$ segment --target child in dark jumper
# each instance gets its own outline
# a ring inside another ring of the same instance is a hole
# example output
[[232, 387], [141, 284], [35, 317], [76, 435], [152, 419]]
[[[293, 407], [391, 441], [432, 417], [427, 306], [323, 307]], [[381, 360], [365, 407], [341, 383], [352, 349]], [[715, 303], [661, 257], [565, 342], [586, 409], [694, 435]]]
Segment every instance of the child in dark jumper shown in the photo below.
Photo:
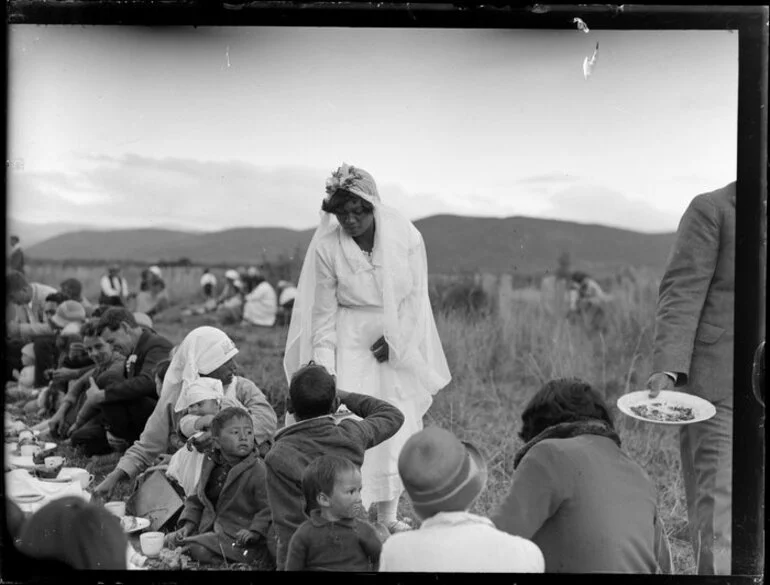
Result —
[[[289, 543], [295, 531], [306, 519], [302, 503], [302, 477], [307, 466], [318, 457], [331, 454], [345, 457], [358, 466], [363, 465], [364, 451], [385, 441], [394, 435], [403, 424], [404, 417], [400, 410], [383, 400], [337, 389], [335, 380], [324, 367], [311, 363], [294, 373], [289, 388], [289, 395], [297, 422], [277, 432], [271, 449], [265, 457], [267, 472], [267, 493], [277, 537], [277, 570], [285, 570]], [[341, 402], [360, 420], [347, 419], [337, 422], [334, 415]]]
[[286, 567], [286, 571], [348, 571], [359, 572], [376, 571], [382, 546], [380, 538], [373, 525], [357, 517], [361, 514], [361, 474], [359, 468], [347, 458], [327, 454], [316, 459], [306, 468], [302, 478], [302, 482], [307, 520], [299, 527], [290, 540]]

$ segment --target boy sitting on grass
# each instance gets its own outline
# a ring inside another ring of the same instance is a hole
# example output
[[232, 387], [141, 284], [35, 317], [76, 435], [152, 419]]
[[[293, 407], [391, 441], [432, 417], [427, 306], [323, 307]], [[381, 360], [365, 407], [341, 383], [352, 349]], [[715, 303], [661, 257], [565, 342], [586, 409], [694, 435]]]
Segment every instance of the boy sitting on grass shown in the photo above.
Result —
[[[277, 537], [277, 570], [285, 570], [288, 546], [293, 534], [304, 521], [302, 478], [306, 468], [315, 459], [323, 455], [337, 455], [348, 459], [359, 467], [363, 464], [364, 452], [392, 437], [402, 426], [404, 418], [400, 410], [386, 402], [372, 397], [336, 389], [335, 380], [324, 367], [311, 362], [293, 375], [289, 389], [289, 396], [297, 422], [276, 432], [273, 446], [266, 456], [268, 498]], [[347, 419], [337, 423], [333, 415], [341, 403], [364, 420]]]
[[302, 479], [306, 514], [308, 518], [297, 530], [292, 537], [288, 548], [287, 571], [336, 571], [365, 572], [376, 570], [382, 546], [381, 540], [374, 526], [358, 517], [361, 511], [361, 474], [359, 468], [348, 459], [331, 454], [314, 459], [305, 470]]
[[171, 549], [181, 545], [198, 562], [207, 564], [223, 561], [246, 563], [261, 561], [272, 564], [272, 536], [267, 536], [271, 522], [265, 485], [265, 466], [256, 449], [252, 420], [249, 412], [241, 408], [231, 407], [221, 410], [210, 424], [215, 449], [204, 461], [196, 493], [188, 497], [179, 522], [180, 528], [166, 536], [166, 543]]

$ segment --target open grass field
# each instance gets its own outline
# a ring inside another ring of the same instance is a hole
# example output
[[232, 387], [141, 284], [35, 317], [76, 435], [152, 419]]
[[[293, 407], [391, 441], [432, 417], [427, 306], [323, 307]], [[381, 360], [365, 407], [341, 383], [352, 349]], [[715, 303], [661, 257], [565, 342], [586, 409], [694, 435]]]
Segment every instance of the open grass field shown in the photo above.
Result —
[[[626, 452], [642, 465], [657, 486], [660, 511], [671, 542], [677, 574], [694, 574], [694, 559], [686, 538], [686, 505], [680, 469], [677, 429], [641, 423], [621, 415], [614, 406], [616, 400], [624, 391], [641, 388], [648, 377], [657, 282], [649, 280], [617, 292], [608, 313], [609, 327], [604, 335], [590, 334], [581, 326], [569, 323], [535, 291], [514, 292], [512, 303], [504, 317], [493, 313], [470, 316], [457, 312], [439, 312], [435, 318], [453, 377], [449, 386], [438, 394], [426, 418], [425, 425], [439, 425], [476, 444], [486, 456], [490, 472], [488, 488], [475, 505], [475, 512], [486, 515], [505, 495], [513, 469], [513, 459], [521, 443], [517, 435], [523, 406], [542, 384], [550, 378], [576, 376], [587, 380], [603, 393], [610, 405]], [[237, 360], [245, 375], [256, 383], [270, 399], [280, 419], [287, 387], [282, 368], [282, 358], [288, 327], [265, 329], [222, 326], [241, 350]], [[156, 321], [156, 329], [176, 344], [197, 325], [213, 324], [213, 317], [206, 316], [181, 318], [180, 307], [174, 307]], [[409, 516], [411, 512], [405, 497], [402, 501], [402, 513]], [[40, 278], [42, 282], [55, 283], [59, 281]]]

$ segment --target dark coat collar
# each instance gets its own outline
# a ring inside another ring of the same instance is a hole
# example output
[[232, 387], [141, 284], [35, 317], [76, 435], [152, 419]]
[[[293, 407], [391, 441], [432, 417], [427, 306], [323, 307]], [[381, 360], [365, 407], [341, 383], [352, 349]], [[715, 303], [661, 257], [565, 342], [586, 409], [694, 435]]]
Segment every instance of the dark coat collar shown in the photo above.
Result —
[[564, 439], [576, 437], [582, 435], [594, 435], [603, 436], [609, 438], [615, 442], [620, 449], [621, 441], [619, 437], [612, 427], [605, 422], [597, 419], [580, 421], [560, 423], [549, 427], [533, 438], [522, 447], [515, 456], [514, 461], [514, 469], [516, 469], [524, 456], [528, 453], [530, 449], [540, 442], [547, 439], [564, 438]]
[[310, 511], [309, 520], [315, 527], [323, 527], [332, 524], [339, 525], [350, 528], [354, 527], [355, 522], [355, 518], [348, 518], [331, 521], [323, 517], [320, 509], [317, 508]]
[[327, 426], [336, 426], [336, 422], [334, 416], [331, 414], [300, 421], [277, 431], [274, 438], [275, 441], [282, 437], [289, 436], [298, 432], [303, 432], [311, 428]]

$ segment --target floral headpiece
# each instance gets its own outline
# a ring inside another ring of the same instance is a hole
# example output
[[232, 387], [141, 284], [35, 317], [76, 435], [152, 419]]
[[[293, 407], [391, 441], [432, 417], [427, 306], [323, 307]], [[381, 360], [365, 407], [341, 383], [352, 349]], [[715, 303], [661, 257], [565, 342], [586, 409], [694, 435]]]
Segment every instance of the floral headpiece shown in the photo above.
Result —
[[363, 175], [353, 166], [344, 163], [327, 179], [325, 188], [327, 195], [325, 200], [329, 201], [336, 191], [341, 189], [350, 191], [354, 187], [356, 182], [364, 179]]

